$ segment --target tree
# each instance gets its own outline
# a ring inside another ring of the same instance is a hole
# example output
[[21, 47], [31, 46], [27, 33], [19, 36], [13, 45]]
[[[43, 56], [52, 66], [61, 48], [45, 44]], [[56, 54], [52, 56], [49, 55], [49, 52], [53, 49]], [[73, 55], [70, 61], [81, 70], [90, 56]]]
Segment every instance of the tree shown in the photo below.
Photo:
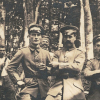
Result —
[[84, 0], [84, 5], [85, 19], [85, 25], [86, 39], [86, 57], [88, 60], [93, 58], [94, 57], [93, 52], [93, 27], [91, 26], [93, 26], [92, 22], [92, 18], [89, 4], [89, 0]]
[[84, 14], [83, 1], [84, 0], [80, 0], [81, 9], [80, 10], [81, 13], [80, 18], [80, 38], [81, 42], [80, 40], [81, 44], [81, 46], [84, 50], [85, 48], [85, 33], [84, 22], [84, 20], [85, 22], [84, 17], [85, 19]]
[[100, 34], [100, 0], [97, 0], [98, 13], [97, 20], [98, 20], [97, 25], [97, 33]]
[[[25, 44], [23, 45], [28, 46], [29, 44], [28, 32], [28, 28], [31, 23], [32, 23], [36, 24], [37, 22], [38, 16], [38, 12], [41, 2], [41, 0], [37, 2], [36, 8], [35, 6], [34, 8], [35, 2], [35, 0], [23, 0], [23, 4], [24, 14], [24, 40]], [[31, 4], [31, 5], [30, 6], [30, 4]]]
[[23, 0], [23, 4], [24, 14], [24, 45], [27, 46], [29, 45], [28, 33], [27, 22], [27, 17], [26, 4], [25, 0]]
[[3, 6], [3, 2], [0, 2], [0, 43], [1, 41], [4, 45], [5, 41], [5, 10]]

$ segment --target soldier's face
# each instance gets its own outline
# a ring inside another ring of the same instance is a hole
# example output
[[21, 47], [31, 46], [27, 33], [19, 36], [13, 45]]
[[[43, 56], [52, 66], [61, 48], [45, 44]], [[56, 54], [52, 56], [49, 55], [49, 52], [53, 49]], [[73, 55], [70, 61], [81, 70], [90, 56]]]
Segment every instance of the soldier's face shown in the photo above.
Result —
[[41, 34], [40, 33], [32, 32], [31, 32], [29, 36], [29, 40], [31, 44], [35, 44], [36, 45], [40, 44], [41, 38]]
[[44, 48], [48, 48], [49, 46], [49, 39], [47, 38], [42, 38], [42, 42], [41, 46]]
[[76, 37], [73, 33], [69, 35], [64, 35], [63, 39], [64, 38], [64, 39], [63, 42], [64, 40], [64, 45], [66, 45], [68, 47], [72, 47], [76, 39]]
[[5, 53], [5, 48], [3, 47], [1, 47], [0, 50], [0, 57], [1, 59], [4, 55]]
[[98, 41], [94, 46], [94, 51], [95, 53], [99, 53], [100, 55], [100, 41]]

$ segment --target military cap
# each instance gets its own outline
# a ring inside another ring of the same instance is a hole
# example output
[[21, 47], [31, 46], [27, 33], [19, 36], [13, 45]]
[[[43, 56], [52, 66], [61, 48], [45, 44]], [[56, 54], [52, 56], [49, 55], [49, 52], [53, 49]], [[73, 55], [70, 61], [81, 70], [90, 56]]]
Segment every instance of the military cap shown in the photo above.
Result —
[[99, 40], [100, 42], [100, 34], [95, 36], [94, 35], [93, 41], [94, 46]]
[[64, 35], [71, 35], [72, 33], [77, 34], [75, 33], [79, 34], [79, 29], [75, 26], [71, 25], [67, 25], [63, 27], [60, 29], [60, 32]]
[[40, 33], [41, 35], [45, 35], [43, 27], [37, 24], [32, 23], [32, 24], [29, 25], [28, 32], [30, 34], [32, 32]]
[[48, 38], [50, 37], [46, 35], [42, 35], [42, 38]]

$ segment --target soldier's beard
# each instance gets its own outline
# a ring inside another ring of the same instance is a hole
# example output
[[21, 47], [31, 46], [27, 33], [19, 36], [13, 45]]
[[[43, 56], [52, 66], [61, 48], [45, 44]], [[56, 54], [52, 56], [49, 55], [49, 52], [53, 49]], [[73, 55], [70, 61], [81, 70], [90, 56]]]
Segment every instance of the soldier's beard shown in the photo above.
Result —
[[46, 51], [48, 49], [48, 45], [44, 44], [42, 44], [42, 49], [43, 47]]
[[64, 43], [64, 46], [68, 49], [73, 48], [73, 44], [68, 40]]
[[100, 50], [94, 49], [94, 54], [96, 57], [100, 57]]

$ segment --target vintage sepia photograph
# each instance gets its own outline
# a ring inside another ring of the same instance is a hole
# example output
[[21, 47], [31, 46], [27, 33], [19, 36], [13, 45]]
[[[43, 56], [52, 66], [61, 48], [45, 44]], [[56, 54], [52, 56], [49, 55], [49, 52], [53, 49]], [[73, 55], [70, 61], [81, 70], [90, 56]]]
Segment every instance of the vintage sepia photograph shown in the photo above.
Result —
[[100, 0], [0, 0], [0, 100], [100, 100], [100, 6]]

